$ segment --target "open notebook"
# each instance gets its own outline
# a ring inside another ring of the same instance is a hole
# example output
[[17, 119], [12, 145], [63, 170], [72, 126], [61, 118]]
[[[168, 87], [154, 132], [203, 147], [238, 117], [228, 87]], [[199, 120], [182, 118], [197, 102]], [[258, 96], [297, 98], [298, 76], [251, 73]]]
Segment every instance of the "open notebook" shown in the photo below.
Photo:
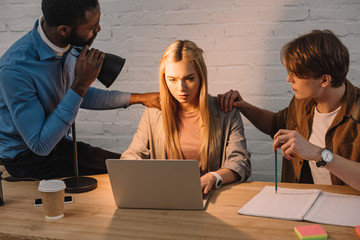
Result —
[[283, 219], [290, 220], [304, 220], [312, 222], [345, 226], [355, 226], [360, 224], [360, 196], [337, 194], [326, 192], [316, 189], [298, 189], [278, 188], [277, 194], [276, 194], [273, 186], [265, 186], [262, 190], [238, 211], [239, 214]]

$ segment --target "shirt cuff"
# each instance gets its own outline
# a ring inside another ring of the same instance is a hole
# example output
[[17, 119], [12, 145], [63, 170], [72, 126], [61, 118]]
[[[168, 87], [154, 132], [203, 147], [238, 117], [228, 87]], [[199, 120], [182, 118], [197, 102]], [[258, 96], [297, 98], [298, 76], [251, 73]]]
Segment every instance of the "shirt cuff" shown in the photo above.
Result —
[[83, 100], [83, 98], [70, 88], [65, 95], [63, 99], [59, 105], [59, 117], [71, 125], [76, 117], [77, 114], [81, 104]]

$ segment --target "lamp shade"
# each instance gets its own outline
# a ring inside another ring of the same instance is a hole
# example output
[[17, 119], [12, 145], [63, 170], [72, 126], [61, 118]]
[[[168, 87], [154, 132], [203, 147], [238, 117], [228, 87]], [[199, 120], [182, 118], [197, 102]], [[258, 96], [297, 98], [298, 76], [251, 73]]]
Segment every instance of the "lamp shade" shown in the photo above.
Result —
[[[109, 53], [105, 53], [105, 56], [102, 67], [99, 74], [97, 78], [106, 88], [110, 87], [116, 79], [123, 67], [125, 63], [125, 59], [119, 56]], [[83, 50], [79, 47], [74, 47], [75, 50], [79, 53]]]
[[105, 53], [105, 58], [101, 69], [99, 74], [97, 78], [103, 85], [107, 87], [107, 88], [111, 86], [116, 79], [123, 67], [125, 63], [125, 59], [113, 54], [109, 53]]

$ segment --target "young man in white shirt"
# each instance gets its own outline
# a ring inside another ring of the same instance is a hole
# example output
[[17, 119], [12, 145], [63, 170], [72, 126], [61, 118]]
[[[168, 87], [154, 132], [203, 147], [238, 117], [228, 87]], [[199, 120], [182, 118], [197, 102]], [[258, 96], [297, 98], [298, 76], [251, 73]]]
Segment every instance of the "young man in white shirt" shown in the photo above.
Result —
[[244, 100], [238, 91], [230, 91], [224, 94], [218, 95], [218, 102], [224, 111], [231, 111], [233, 107], [240, 107], [241, 111], [258, 129], [274, 138], [273, 150], [280, 148], [284, 157], [282, 172], [282, 181], [291, 182], [340, 185], [346, 184], [360, 191], [360, 120], [357, 114], [360, 110], [360, 89], [352, 85], [346, 78], [349, 67], [349, 55], [348, 50], [330, 30], [315, 30], [310, 33], [301, 36], [286, 44], [281, 51], [281, 61], [289, 73], [286, 81], [290, 83], [295, 95], [287, 108], [277, 113], [255, 107]]

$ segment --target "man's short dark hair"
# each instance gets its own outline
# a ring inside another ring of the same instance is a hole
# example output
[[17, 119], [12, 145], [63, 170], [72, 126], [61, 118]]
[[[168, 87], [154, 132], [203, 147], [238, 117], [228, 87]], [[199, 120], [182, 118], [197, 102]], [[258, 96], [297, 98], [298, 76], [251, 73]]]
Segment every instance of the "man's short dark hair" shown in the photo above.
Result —
[[281, 55], [281, 61], [287, 69], [290, 72], [294, 73], [297, 77], [305, 79], [312, 78], [316, 79], [326, 74], [330, 75], [332, 78], [331, 87], [340, 87], [344, 82], [349, 69], [349, 53], [346, 47], [334, 33], [329, 30], [315, 30], [310, 33], [301, 36], [288, 43], [282, 48]]
[[95, 8], [98, 4], [98, 0], [42, 0], [42, 10], [46, 23], [50, 26], [56, 27], [62, 25], [71, 26], [81, 21], [85, 18], [85, 11]]

